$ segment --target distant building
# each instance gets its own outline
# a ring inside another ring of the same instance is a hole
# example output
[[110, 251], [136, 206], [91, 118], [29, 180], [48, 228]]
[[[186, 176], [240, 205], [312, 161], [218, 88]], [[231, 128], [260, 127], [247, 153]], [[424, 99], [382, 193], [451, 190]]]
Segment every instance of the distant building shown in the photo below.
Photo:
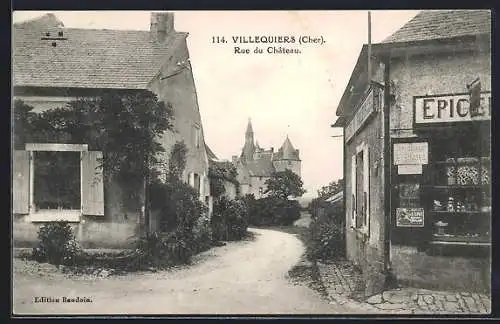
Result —
[[[224, 188], [224, 192], [222, 195], [229, 199], [235, 199], [238, 195], [238, 185], [233, 177], [227, 178], [227, 177], [222, 179]], [[227, 169], [227, 166], [232, 166], [231, 162], [227, 160], [223, 160], [219, 159], [211, 149], [206, 144], [206, 149], [208, 157], [210, 167], [217, 168]], [[209, 176], [210, 184], [213, 185], [212, 181], [217, 181], [216, 179], [212, 179], [209, 171]]]
[[240, 191], [241, 195], [252, 194], [257, 198], [264, 196], [266, 188], [265, 182], [276, 172], [280, 172], [288, 169], [300, 176], [301, 168], [301, 161], [299, 155], [299, 150], [294, 148], [288, 136], [281, 147], [276, 153], [272, 147], [268, 151], [259, 146], [258, 142], [254, 141], [254, 134], [250, 118], [245, 135], [245, 143], [240, 157], [233, 156], [233, 162], [236, 166], [238, 174], [238, 179], [240, 186]]

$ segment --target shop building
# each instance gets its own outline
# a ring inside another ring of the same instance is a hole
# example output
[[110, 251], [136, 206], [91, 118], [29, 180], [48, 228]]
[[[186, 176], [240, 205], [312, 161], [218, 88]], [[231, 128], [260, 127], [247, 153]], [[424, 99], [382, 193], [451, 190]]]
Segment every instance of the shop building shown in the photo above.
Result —
[[423, 11], [383, 42], [364, 46], [337, 110], [338, 119], [333, 126], [344, 128], [344, 164], [347, 256], [364, 270], [367, 283], [367, 294], [372, 294], [383, 289], [391, 273], [399, 280], [441, 289], [460, 289], [489, 285], [491, 233], [491, 173], [490, 146], [491, 87], [490, 12], [483, 10], [456, 10], [452, 11]]

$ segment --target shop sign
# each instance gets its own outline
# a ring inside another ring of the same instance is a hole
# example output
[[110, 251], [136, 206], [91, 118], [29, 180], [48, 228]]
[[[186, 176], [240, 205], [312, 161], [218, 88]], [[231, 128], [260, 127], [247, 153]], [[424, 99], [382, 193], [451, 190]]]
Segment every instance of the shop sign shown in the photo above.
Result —
[[422, 165], [428, 163], [428, 142], [415, 142], [413, 143], [394, 143], [393, 161], [394, 165]]
[[404, 164], [400, 164], [402, 165], [398, 165], [398, 174], [403, 175], [411, 175], [422, 174], [422, 165], [420, 164], [410, 164], [406, 165]]
[[414, 97], [414, 119], [415, 125], [421, 125], [439, 123], [447, 123], [480, 120], [491, 120], [491, 92], [485, 92], [481, 94], [480, 100], [481, 104], [479, 110], [479, 115], [471, 119], [469, 108], [469, 93], [461, 94], [442, 95], [428, 96], [420, 96]]
[[361, 128], [371, 115], [375, 112], [376, 104], [380, 102], [380, 100], [375, 100], [374, 93], [374, 88], [370, 89], [368, 94], [364, 100], [361, 105], [357, 110], [353, 118], [350, 123], [346, 126], [345, 131], [345, 141], [348, 142], [354, 135]]
[[424, 208], [396, 208], [396, 227], [424, 227]]

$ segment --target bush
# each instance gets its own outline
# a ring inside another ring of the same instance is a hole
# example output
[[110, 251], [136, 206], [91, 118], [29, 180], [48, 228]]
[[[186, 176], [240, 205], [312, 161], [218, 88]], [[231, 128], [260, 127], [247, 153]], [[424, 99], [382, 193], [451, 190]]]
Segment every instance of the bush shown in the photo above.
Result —
[[136, 257], [135, 259], [138, 264], [137, 267], [150, 265], [162, 267], [177, 264], [183, 264], [188, 262], [193, 253], [190, 242], [188, 241], [186, 237], [177, 232], [165, 233], [154, 232], [140, 238], [137, 242]]
[[199, 199], [198, 194], [194, 188], [178, 179], [177, 177], [172, 176], [168, 178], [166, 183], [156, 182], [152, 183], [149, 190], [151, 205], [151, 209], [159, 211], [159, 228], [158, 233], [154, 233], [141, 238], [138, 243], [138, 250], [142, 252], [147, 262], [152, 263], [166, 264], [187, 263], [193, 254], [208, 249], [211, 245], [211, 232], [210, 223], [208, 215], [208, 209]]
[[212, 245], [212, 236], [211, 221], [208, 213], [206, 213], [198, 219], [194, 227], [193, 232], [194, 235], [193, 239], [194, 247], [193, 246], [195, 252], [201, 252], [209, 249]]
[[171, 231], [181, 232], [188, 236], [192, 235], [195, 224], [202, 215], [206, 214], [208, 210], [206, 206], [200, 201], [196, 190], [189, 185], [174, 177], [170, 177], [166, 183], [154, 182], [150, 188], [150, 194], [151, 208], [154, 210], [159, 210], [160, 232], [173, 232]]
[[332, 221], [318, 218], [311, 221], [310, 227], [312, 242], [308, 253], [310, 258], [321, 260], [329, 260], [342, 259], [345, 255], [345, 229], [343, 224], [337, 224]]
[[250, 224], [257, 226], [285, 225], [292, 225], [294, 221], [298, 220], [300, 217], [300, 212], [301, 208], [299, 202], [292, 200], [287, 200], [275, 197], [268, 197], [256, 200], [248, 198], [250, 218]]
[[214, 207], [211, 224], [213, 235], [213, 239], [217, 241], [222, 241], [241, 240], [247, 232], [248, 224], [248, 209], [246, 203], [242, 199], [230, 200], [223, 196], [218, 199], [214, 202]]
[[32, 255], [34, 259], [40, 262], [48, 262], [57, 265], [74, 265], [80, 260], [83, 255], [83, 250], [75, 238], [71, 227], [67, 222], [59, 221], [57, 222], [49, 223], [41, 227], [38, 232], [38, 245], [33, 250]]

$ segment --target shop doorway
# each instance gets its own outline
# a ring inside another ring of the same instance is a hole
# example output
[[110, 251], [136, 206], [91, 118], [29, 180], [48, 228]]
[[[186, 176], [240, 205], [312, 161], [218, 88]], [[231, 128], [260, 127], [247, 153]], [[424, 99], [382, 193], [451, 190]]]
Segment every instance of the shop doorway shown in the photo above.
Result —
[[365, 225], [365, 216], [366, 196], [364, 190], [364, 173], [363, 175], [364, 167], [364, 155], [363, 150], [356, 155], [356, 182], [355, 184], [357, 201], [356, 199], [356, 221], [357, 227], [361, 227]]

